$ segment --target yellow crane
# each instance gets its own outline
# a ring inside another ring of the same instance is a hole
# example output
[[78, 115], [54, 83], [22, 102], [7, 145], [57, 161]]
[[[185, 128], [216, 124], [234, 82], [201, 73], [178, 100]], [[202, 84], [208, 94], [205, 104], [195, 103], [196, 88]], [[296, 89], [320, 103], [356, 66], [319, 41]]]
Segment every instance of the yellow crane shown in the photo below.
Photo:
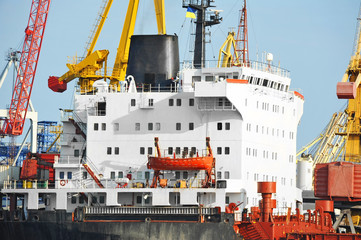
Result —
[[[225, 41], [221, 47], [219, 53], [218, 63], [217, 67], [227, 67], [236, 66], [240, 65], [235, 38], [234, 40], [235, 33], [236, 32], [232, 31], [230, 32], [229, 32], [227, 37]], [[233, 50], [234, 54], [233, 54], [232, 53], [232, 48], [233, 46]], [[234, 55], [236, 59], [233, 59], [233, 55]]]
[[338, 132], [337, 134], [346, 136], [345, 151], [345, 161], [354, 162], [361, 162], [361, 93], [361, 73], [360, 75], [361, 67], [361, 58], [360, 54], [361, 48], [361, 20], [359, 15], [358, 22], [358, 26], [356, 34], [355, 49], [345, 73], [343, 77], [341, 82], [337, 83], [337, 94], [338, 98], [343, 99], [348, 99], [348, 105], [345, 111], [348, 117], [347, 120], [345, 131]]
[[[79, 79], [78, 84], [80, 87], [82, 93], [93, 91], [93, 83], [101, 78], [110, 79], [110, 86], [113, 90], [120, 91], [120, 86], [119, 81], [124, 81], [127, 67], [131, 36], [133, 35], [137, 14], [139, 4], [139, 0], [130, 0], [128, 6], [125, 20], [119, 44], [113, 69], [111, 75], [107, 75], [107, 58], [109, 54], [108, 50], [94, 50], [96, 44], [112, 4], [114, 0], [106, 0], [102, 11], [96, 25], [96, 30], [91, 38], [89, 46], [86, 52], [85, 58], [78, 62], [67, 64], [69, 71], [59, 77], [50, 76], [48, 82], [49, 88], [56, 92], [62, 92], [66, 90], [67, 83], [77, 78]], [[154, 0], [155, 9], [158, 29], [158, 34], [166, 34], [165, 19], [164, 0]]]

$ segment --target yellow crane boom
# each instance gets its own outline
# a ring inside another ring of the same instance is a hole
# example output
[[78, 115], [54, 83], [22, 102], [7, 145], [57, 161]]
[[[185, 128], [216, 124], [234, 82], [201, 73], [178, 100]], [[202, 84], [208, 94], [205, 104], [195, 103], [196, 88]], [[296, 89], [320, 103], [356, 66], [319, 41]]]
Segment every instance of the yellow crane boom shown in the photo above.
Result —
[[[62, 92], [66, 90], [66, 84], [76, 78], [79, 78], [78, 84], [80, 87], [82, 93], [93, 91], [93, 83], [101, 78], [110, 79], [110, 87], [115, 90], [120, 91], [120, 86], [119, 81], [124, 81], [126, 73], [128, 62], [130, 44], [131, 36], [133, 35], [137, 14], [139, 4], [139, 0], [130, 0], [128, 6], [127, 12], [117, 52], [111, 76], [107, 76], [107, 58], [109, 54], [109, 50], [98, 50], [94, 51], [95, 46], [112, 4], [113, 0], [107, 0], [96, 26], [96, 30], [92, 36], [87, 48], [86, 57], [79, 62], [71, 63], [67, 64], [69, 71], [58, 78], [58, 77], [51, 76], [48, 81], [49, 88], [56, 92]], [[164, 0], [154, 0], [155, 9], [158, 29], [158, 34], [166, 34], [165, 21]]]
[[[236, 33], [232, 31], [230, 32], [229, 32], [227, 37], [225, 41], [221, 47], [219, 53], [218, 63], [217, 67], [230, 67], [233, 65], [238, 66], [236, 65], [240, 65], [239, 59], [237, 51], [236, 42], [234, 38], [235, 34]], [[233, 63], [233, 56], [231, 50], [232, 50], [232, 46], [233, 48], [235, 59], [235, 63]]]
[[360, 54], [361, 48], [361, 20], [359, 14], [357, 33], [356, 31], [355, 51], [351, 59], [341, 82], [337, 83], [337, 94], [338, 98], [344, 99], [348, 99], [348, 105], [345, 111], [348, 116], [345, 131], [337, 134], [346, 136], [345, 151], [345, 161], [356, 162], [361, 162], [361, 93], [361, 84], [360, 86], [361, 78], [361, 58]]

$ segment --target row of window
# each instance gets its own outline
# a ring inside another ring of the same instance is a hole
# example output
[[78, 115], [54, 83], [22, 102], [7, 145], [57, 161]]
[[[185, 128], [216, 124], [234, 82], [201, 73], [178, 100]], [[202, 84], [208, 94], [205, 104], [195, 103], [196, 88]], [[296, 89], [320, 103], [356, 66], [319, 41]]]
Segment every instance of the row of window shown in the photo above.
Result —
[[[182, 99], [169, 99], [169, 106], [182, 106]], [[188, 105], [190, 106], [194, 106], [195, 101], [193, 100], [195, 99], [191, 98], [190, 97]]]
[[[229, 171], [225, 171], [224, 174], [224, 179], [230, 179], [230, 172]], [[222, 179], [222, 172], [221, 171], [217, 171], [217, 179]]]
[[[185, 157], [189, 154], [190, 157], [193, 157], [198, 151], [195, 146], [190, 148], [186, 147], [185, 146], [182, 150], [180, 147], [174, 147], [176, 148], [170, 147], [168, 147], [168, 155], [176, 154], [178, 155], [182, 153], [183, 156]], [[224, 147], [224, 153], [225, 155], [229, 155], [230, 153], [230, 147]], [[153, 153], [153, 149], [152, 147], [148, 147], [147, 149], [147, 153], [148, 155], [152, 155]], [[146, 148], [144, 147], [140, 147], [140, 154], [143, 155], [145, 154], [146, 150]], [[220, 155], [222, 154], [223, 150], [223, 148], [221, 147], [217, 147], [217, 154]]]
[[[281, 113], [284, 114], [285, 114], [285, 108], [286, 107], [282, 106], [282, 111], [280, 111], [280, 105], [277, 105], [273, 104], [272, 107], [272, 112], [277, 113], [283, 112]], [[269, 103], [263, 102], [262, 103], [262, 110], [269, 111], [270, 107], [269, 108], [270, 104]], [[248, 100], [246, 97], [245, 102], [245, 106], [249, 105], [248, 104]], [[257, 109], [258, 109], [260, 104], [259, 105], [259, 101], [257, 101], [256, 104]], [[295, 116], [296, 111], [297, 110], [293, 109], [293, 116]]]
[[[61, 171], [60, 173], [59, 171], [59, 178], [61, 179], [65, 179], [65, 172]], [[72, 179], [72, 172], [67, 172], [67, 179]]]
[[[154, 99], [148, 99], [148, 105], [149, 107], [153, 107], [154, 105]], [[131, 99], [131, 103], [129, 104], [133, 107], [136, 106], [136, 99]]]
[[[276, 160], [278, 159], [278, 155], [277, 152], [271, 152], [271, 154], [269, 154], [269, 151], [263, 150], [263, 157], [264, 159], [268, 159], [270, 155], [272, 160]], [[246, 147], [246, 156], [250, 156], [257, 157], [258, 155], [258, 151], [257, 149], [253, 149]], [[289, 162], [294, 162], [293, 161], [293, 156], [290, 155], [289, 158]], [[292, 158], [292, 161], [291, 160]]]
[[[169, 99], [169, 106], [182, 106], [182, 99]], [[136, 99], [131, 99], [130, 105], [133, 107], [135, 107], [137, 103]], [[194, 106], [195, 102], [196, 101], [192, 98], [190, 98], [189, 101], [189, 106]], [[154, 99], [148, 99], [148, 106], [154, 106]]]
[[267, 79], [262, 79], [257, 77], [249, 76], [242, 75], [242, 79], [246, 79], [251, 84], [267, 87], [272, 88], [276, 90], [283, 91], [287, 92], [289, 87], [290, 86], [280, 83], [276, 83], [278, 82], [271, 81]]
[[[189, 175], [190, 174], [186, 171], [181, 172], [176, 170], [175, 175], [176, 180], [180, 179], [188, 179]], [[123, 171], [119, 171], [117, 172], [113, 171], [111, 172], [110, 173], [110, 179], [115, 180], [113, 179], [119, 178], [123, 178], [125, 177]], [[142, 171], [138, 171], [137, 170], [135, 178], [140, 180], [143, 179], [143, 173]], [[144, 179], [149, 180], [151, 176], [149, 171], [145, 171], [144, 174]], [[65, 172], [61, 171], [60, 173], [59, 171], [59, 176], [60, 180], [65, 179]], [[224, 175], [224, 179], [229, 179], [230, 177], [230, 172], [225, 170]], [[88, 178], [88, 173], [84, 171], [82, 172], [82, 176], [83, 180]], [[217, 179], [222, 179], [222, 172], [218, 171], [217, 174]], [[72, 179], [72, 172], [67, 172], [67, 179]], [[127, 177], [131, 177], [131, 174], [127, 174], [126, 178]]]
[[[98, 131], [99, 129], [99, 123], [94, 123], [94, 131]], [[101, 123], [101, 129], [102, 131], [106, 131], [106, 123]]]
[[[161, 130], [161, 123], [148, 123], [147, 126], [148, 131], [154, 131], [152, 130], [159, 131]], [[140, 131], [141, 129], [141, 123], [135, 123], [135, 131]], [[195, 123], [192, 122], [188, 123], [188, 130], [194, 130], [194, 124]], [[176, 130], [180, 131], [181, 129], [182, 131], [182, 123], [176, 123]], [[119, 131], [119, 123], [114, 123], [114, 131]], [[98, 131], [99, 129], [99, 123], [94, 123], [94, 131]], [[106, 130], [106, 123], [101, 123], [101, 130], [104, 131]], [[225, 123], [225, 128], [226, 130], [230, 130], [230, 123]], [[218, 123], [217, 128], [218, 130], [222, 130], [222, 123]]]
[[[282, 129], [278, 129], [272, 128], [272, 131], [270, 131], [270, 128], [268, 127], [256, 125], [255, 128], [255, 132], [258, 133], [269, 135], [270, 133], [271, 132], [272, 136], [277, 136], [278, 138], [281, 134], [284, 139], [285, 137], [285, 130], [282, 130], [282, 133], [281, 130]], [[252, 132], [252, 125], [251, 123], [247, 123], [246, 126], [246, 131]], [[290, 131], [289, 134], [289, 139], [294, 139], [294, 132]]]
[[[148, 131], [154, 131], [152, 130], [159, 131], [161, 130], [161, 123], [148, 123], [147, 126]], [[135, 131], [140, 131], [141, 129], [141, 123], [135, 123]], [[192, 122], [188, 123], [188, 130], [194, 130], [194, 124], [195, 123]], [[176, 130], [180, 131], [181, 129], [182, 131], [182, 123], [176, 123]]]
[[[224, 130], [230, 130], [231, 126], [229, 122], [225, 122], [224, 125]], [[223, 128], [223, 123], [222, 122], [218, 122], [217, 125], [217, 130], [222, 130]]]
[[[272, 112], [276, 113], [280, 113], [280, 106], [278, 105], [273, 104], [272, 107]], [[269, 111], [269, 108], [270, 104], [265, 102], [262, 102], [262, 110]], [[282, 114], [286, 113], [285, 112], [285, 108], [286, 107], [282, 106]], [[259, 108], [259, 101], [257, 101], [256, 107]]]
[[[263, 175], [263, 176], [261, 180], [260, 177], [258, 173], [254, 173], [254, 178], [252, 179], [256, 182], [261, 181], [268, 181], [277, 182], [277, 176], [271, 176], [264, 174]], [[286, 179], [285, 177], [281, 177], [281, 185], [286, 185]], [[291, 177], [290, 182], [290, 186], [294, 185], [293, 184], [293, 180]], [[247, 179], [248, 177], [248, 172], [247, 174]]]
[[[86, 196], [80, 195], [79, 197], [73, 196], [71, 198], [71, 203], [74, 204], [78, 204], [76, 203], [83, 204], [87, 204], [85, 197]], [[99, 203], [98, 200], [97, 196], [92, 196], [91, 199], [92, 203], [97, 203], [104, 204], [105, 202], [105, 197], [104, 195], [100, 195], [99, 198]]]

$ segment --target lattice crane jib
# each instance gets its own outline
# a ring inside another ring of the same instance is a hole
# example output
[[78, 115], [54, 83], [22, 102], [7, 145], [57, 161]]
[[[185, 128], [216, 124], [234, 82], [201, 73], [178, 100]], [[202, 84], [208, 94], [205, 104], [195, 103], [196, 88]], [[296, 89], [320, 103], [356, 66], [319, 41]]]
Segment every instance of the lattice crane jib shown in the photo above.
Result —
[[11, 135], [22, 135], [25, 120], [29, 103], [36, 71], [44, 33], [50, 4], [51, 0], [33, 0], [32, 3], [28, 24], [25, 30], [25, 38], [21, 54], [19, 65], [19, 69], [13, 91], [12, 98], [9, 110], [9, 117], [2, 125], [2, 129], [0, 129], [0, 134]]
[[361, 73], [361, 58], [360, 54], [361, 48], [361, 33], [360, 35], [361, 27], [361, 9], [360, 9], [357, 26], [355, 38], [355, 45], [353, 54], [341, 82], [337, 83], [337, 94], [338, 98], [343, 99], [348, 99], [348, 105], [345, 111], [347, 112], [348, 118], [345, 132], [339, 134], [346, 136], [345, 153], [345, 161], [356, 162], [361, 162], [361, 93]]

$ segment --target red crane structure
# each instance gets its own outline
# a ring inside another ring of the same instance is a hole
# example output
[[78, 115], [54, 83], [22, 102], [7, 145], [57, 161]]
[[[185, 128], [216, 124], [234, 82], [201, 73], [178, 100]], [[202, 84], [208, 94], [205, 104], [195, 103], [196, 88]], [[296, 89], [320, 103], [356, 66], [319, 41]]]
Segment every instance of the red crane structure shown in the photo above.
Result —
[[249, 60], [248, 47], [248, 34], [247, 15], [246, 0], [244, 0], [244, 4], [240, 14], [240, 21], [239, 21], [237, 37], [235, 40], [236, 45], [236, 49], [237, 55], [234, 56], [234, 63], [240, 63], [244, 66], [249, 66], [250, 62]]
[[1, 135], [22, 135], [25, 120], [30, 99], [33, 84], [40, 52], [45, 28], [50, 4], [51, 0], [32, 0], [32, 2], [28, 24], [25, 30], [25, 38], [19, 64], [19, 68], [14, 88], [11, 102], [9, 110], [9, 117], [2, 120], [2, 124], [0, 130]]

